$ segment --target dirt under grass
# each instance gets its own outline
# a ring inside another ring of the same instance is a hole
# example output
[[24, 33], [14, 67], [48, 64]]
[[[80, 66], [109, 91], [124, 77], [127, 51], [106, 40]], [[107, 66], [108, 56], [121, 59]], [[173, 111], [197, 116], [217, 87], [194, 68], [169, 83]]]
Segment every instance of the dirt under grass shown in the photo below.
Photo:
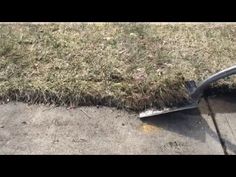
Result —
[[[0, 100], [4, 102], [14, 100], [32, 103], [40, 103], [70, 106], [89, 105], [103, 105], [129, 109], [139, 111], [149, 107], [156, 107], [173, 106], [177, 104], [184, 104], [188, 98], [185, 87], [185, 82], [191, 80], [200, 81], [220, 70], [236, 64], [236, 25], [230, 24], [128, 24], [111, 23], [102, 24], [47, 24], [43, 25], [23, 24], [0, 25]], [[211, 88], [224, 88], [224, 92], [236, 88], [236, 77], [232, 77], [213, 84]]]

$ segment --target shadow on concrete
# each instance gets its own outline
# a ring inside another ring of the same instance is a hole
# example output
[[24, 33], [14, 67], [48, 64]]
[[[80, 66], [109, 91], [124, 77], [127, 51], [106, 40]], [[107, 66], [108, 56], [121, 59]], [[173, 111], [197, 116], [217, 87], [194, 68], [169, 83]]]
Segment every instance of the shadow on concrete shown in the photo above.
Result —
[[149, 124], [159, 127], [160, 127], [169, 131], [177, 133], [181, 135], [199, 140], [203, 142], [205, 141], [206, 134], [209, 128], [207, 122], [201, 116], [201, 112], [197, 109], [193, 109], [191, 110], [187, 110], [179, 112], [171, 113], [142, 119], [143, 122]]
[[[208, 124], [208, 123], [201, 115], [203, 112], [198, 109], [191, 109], [193, 110], [188, 110], [161, 115], [144, 119], [142, 119], [143, 122], [152, 125], [163, 128], [164, 129], [168, 131], [174, 132], [180, 135], [185, 136], [189, 138], [192, 138], [199, 141], [204, 142], [206, 141], [206, 134], [210, 135], [214, 139], [219, 142], [219, 138], [218, 134], [214, 131], [212, 129]], [[224, 139], [223, 143], [228, 143], [227, 144], [227, 148], [231, 150], [236, 153], [236, 145]], [[203, 111], [207, 112], [207, 109]], [[225, 145], [223, 144], [223, 150]], [[222, 111], [224, 110], [220, 110], [218, 111]]]

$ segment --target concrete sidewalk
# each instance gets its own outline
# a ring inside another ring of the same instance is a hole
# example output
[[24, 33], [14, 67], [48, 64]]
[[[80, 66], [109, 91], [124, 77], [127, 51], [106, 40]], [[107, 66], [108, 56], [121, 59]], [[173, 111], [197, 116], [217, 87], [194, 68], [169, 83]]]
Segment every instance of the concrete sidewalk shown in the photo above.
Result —
[[136, 114], [130, 113], [112, 108], [81, 107], [69, 110], [63, 107], [56, 108], [39, 105], [29, 105], [21, 103], [9, 103], [4, 105], [0, 105], [0, 154], [235, 154], [236, 150], [236, 140], [234, 135], [236, 130], [233, 126], [236, 122], [233, 118], [236, 112], [234, 100], [231, 95], [231, 98], [224, 97], [227, 101], [220, 98], [210, 98], [207, 102], [203, 99], [199, 106], [199, 110], [190, 110], [147, 119], [142, 121], [138, 119]]
[[216, 128], [218, 129], [219, 133], [219, 137], [221, 138], [222, 142], [222, 146], [225, 153], [226, 154], [236, 154], [236, 95], [230, 95], [226, 96], [220, 96], [213, 98], [209, 98], [209, 103], [212, 110], [212, 116], [214, 121], [215, 119]]

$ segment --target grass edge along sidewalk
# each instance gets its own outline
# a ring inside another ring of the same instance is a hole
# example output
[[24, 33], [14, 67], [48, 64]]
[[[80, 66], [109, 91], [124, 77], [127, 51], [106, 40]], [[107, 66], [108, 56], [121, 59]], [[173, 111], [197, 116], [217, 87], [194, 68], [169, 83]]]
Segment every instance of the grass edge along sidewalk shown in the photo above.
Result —
[[[166, 24], [162, 25], [148, 24], [132, 24], [107, 23], [103, 24], [42, 24], [38, 25], [22, 24], [0, 25], [0, 99], [4, 102], [13, 100], [34, 103], [40, 103], [70, 106], [89, 105], [102, 105], [111, 106], [139, 111], [149, 107], [162, 107], [183, 104], [189, 99], [185, 89], [185, 82], [191, 80], [200, 81], [219, 71], [235, 64], [236, 44], [236, 25], [226, 24]], [[235, 89], [235, 78], [232, 77], [218, 82], [211, 87], [215, 90], [228, 91]]]

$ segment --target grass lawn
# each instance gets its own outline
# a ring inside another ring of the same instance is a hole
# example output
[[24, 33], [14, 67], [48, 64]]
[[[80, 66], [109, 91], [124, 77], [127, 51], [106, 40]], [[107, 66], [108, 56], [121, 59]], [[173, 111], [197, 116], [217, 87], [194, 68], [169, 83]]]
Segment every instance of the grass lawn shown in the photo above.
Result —
[[[188, 98], [185, 89], [185, 81], [191, 80], [200, 81], [220, 70], [236, 64], [236, 25], [231, 24], [128, 24], [108, 23], [104, 24], [48, 24], [42, 25], [22, 24], [0, 25], [0, 100], [4, 102], [14, 100], [32, 103], [41, 103], [70, 106], [89, 105], [101, 105], [112, 106], [139, 111], [152, 106], [161, 107], [185, 103]], [[236, 87], [236, 77], [231, 77], [211, 86], [217, 89], [223, 88], [225, 92]]]

